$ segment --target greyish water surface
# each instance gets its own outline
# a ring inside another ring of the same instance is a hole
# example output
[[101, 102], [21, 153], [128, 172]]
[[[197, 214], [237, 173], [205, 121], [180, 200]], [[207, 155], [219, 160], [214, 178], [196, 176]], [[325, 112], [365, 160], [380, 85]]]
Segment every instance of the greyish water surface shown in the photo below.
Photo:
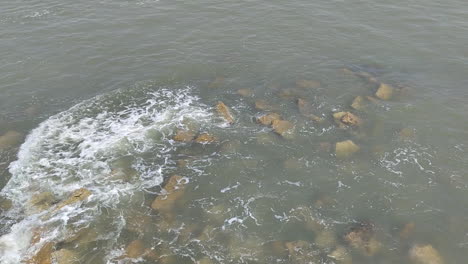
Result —
[[[463, 0], [357, 1], [208, 1], [130, 0], [72, 1], [68, 0], [10, 1], [0, 3], [0, 163], [1, 167], [0, 244], [0, 263], [101, 263], [334, 263], [414, 263], [415, 246], [432, 245], [444, 263], [466, 263], [468, 242], [468, 4]], [[388, 101], [371, 102], [365, 111], [353, 111], [365, 121], [361, 129], [340, 129], [332, 119], [332, 112], [348, 111], [355, 95], [372, 96], [376, 87], [369, 80], [344, 72], [343, 67], [370, 73], [380, 82], [406, 87], [403, 94]], [[253, 120], [266, 112], [276, 112], [294, 125], [294, 132], [285, 139]], [[160, 187], [173, 175], [182, 176], [176, 203], [171, 208], [151, 209], [152, 202], [166, 192]], [[217, 142], [208, 144], [183, 143], [172, 140], [178, 128], [215, 135]], [[350, 139], [360, 146], [359, 153], [342, 160], [334, 155], [334, 143]], [[218, 100], [230, 107], [237, 121], [229, 126], [215, 111]], [[364, 226], [364, 249], [349, 242], [346, 235], [357, 226]], [[310, 111], [324, 120], [321, 124], [306, 118], [297, 108], [298, 97], [310, 104]], [[89, 197], [63, 205], [74, 191], [83, 187], [90, 192]], [[297, 88], [296, 81], [305, 79], [320, 82], [312, 88]], [[264, 100], [274, 109], [256, 110], [255, 101]], [[237, 89], [250, 89], [251, 95], [243, 98]], [[337, 251], [346, 252], [344, 259], [337, 257]], [[435, 263], [440, 263], [437, 256], [430, 256]]]

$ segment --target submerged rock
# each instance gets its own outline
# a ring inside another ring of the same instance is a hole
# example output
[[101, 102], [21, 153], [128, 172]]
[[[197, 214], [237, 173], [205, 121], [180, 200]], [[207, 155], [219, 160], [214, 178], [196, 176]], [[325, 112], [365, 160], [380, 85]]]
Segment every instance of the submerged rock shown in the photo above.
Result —
[[294, 128], [294, 124], [288, 121], [284, 120], [273, 120], [271, 125], [273, 129], [274, 132], [282, 136], [283, 137], [288, 138], [292, 136], [292, 133]]
[[415, 137], [415, 133], [414, 129], [408, 128], [404, 128], [402, 129], [401, 129], [398, 135], [399, 135], [399, 139], [403, 141], [406, 140], [410, 140], [414, 138]]
[[344, 240], [352, 247], [357, 250], [362, 254], [366, 256], [373, 256], [380, 251], [382, 246], [380, 242], [376, 239], [373, 228], [373, 225], [369, 223], [359, 223], [351, 228], [349, 232], [344, 236]]
[[24, 263], [29, 264], [52, 264], [52, 254], [54, 250], [55, 245], [51, 242], [47, 242], [32, 258], [29, 259]]
[[350, 140], [346, 140], [346, 141], [337, 142], [335, 146], [335, 152], [337, 157], [340, 158], [347, 158], [349, 157], [360, 150], [360, 147]]
[[266, 111], [272, 111], [276, 109], [276, 107], [274, 107], [271, 105], [265, 100], [258, 100], [256, 101], [255, 102], [255, 107], [257, 110]]
[[196, 143], [205, 144], [212, 143], [217, 141], [217, 138], [207, 133], [203, 133], [198, 136], [197, 137], [195, 140]]
[[340, 246], [339, 246], [327, 256], [335, 260], [337, 263], [342, 264], [352, 264], [352, 258], [350, 254], [344, 247]]
[[126, 254], [127, 257], [132, 258], [137, 258], [141, 257], [145, 253], [145, 249], [144, 244], [141, 240], [134, 240], [127, 246], [125, 250]]
[[312, 113], [312, 109], [309, 103], [303, 99], [302, 98], [298, 98], [300, 99], [297, 99], [297, 105], [300, 113], [305, 117], [311, 120], [319, 123], [324, 121], [323, 118], [321, 118], [318, 116]]
[[273, 121], [282, 119], [281, 118], [281, 116], [279, 114], [275, 113], [271, 113], [264, 115], [257, 118], [257, 122], [263, 125], [268, 126], [272, 125]]
[[417, 244], [412, 247], [409, 252], [409, 256], [412, 262], [416, 264], [441, 264], [445, 263], [438, 251], [431, 245], [427, 244], [428, 245], [421, 245]]
[[362, 125], [363, 124], [363, 120], [361, 118], [354, 114], [350, 112], [338, 112], [333, 114], [335, 121], [339, 126], [340, 128], [353, 127], [357, 127]]
[[224, 103], [220, 101], [216, 106], [217, 111], [219, 115], [225, 119], [229, 124], [233, 124], [234, 122], [235, 121], [230, 109], [229, 108], [229, 107], [224, 104]]
[[67, 249], [60, 249], [60, 250], [53, 252], [52, 255], [53, 263], [56, 264], [79, 264], [80, 262], [78, 255], [75, 251]]
[[391, 86], [387, 84], [383, 83], [381, 83], [378, 89], [375, 94], [376, 97], [382, 100], [389, 100], [393, 97], [394, 91], [395, 89]]
[[286, 248], [286, 243], [283, 241], [278, 241], [271, 241], [264, 244], [263, 247], [264, 251], [267, 256], [273, 256], [281, 258], [287, 258], [289, 254], [289, 251], [287, 247]]
[[328, 230], [325, 230], [321, 232], [317, 234], [317, 235], [314, 242], [317, 247], [323, 249], [333, 248], [336, 244], [336, 238], [334, 233]]
[[244, 89], [239, 89], [237, 90], [237, 94], [242, 96], [245, 97], [251, 97], [253, 95], [253, 91], [251, 89], [243, 88]]
[[12, 201], [10, 199], [0, 196], [0, 211], [7, 211], [11, 209], [13, 205]]
[[406, 223], [400, 231], [399, 234], [400, 238], [405, 239], [409, 238], [409, 237], [414, 231], [415, 227], [415, 223], [413, 222], [408, 222], [410, 223]]
[[32, 196], [30, 201], [29, 202], [32, 207], [33, 211], [37, 212], [46, 210], [53, 206], [56, 202], [56, 200], [54, 196], [51, 192], [40, 192], [42, 193], [37, 193]]
[[193, 132], [186, 130], [181, 130], [179, 129], [176, 133], [173, 138], [173, 140], [181, 142], [190, 142], [195, 138], [195, 134]]
[[352, 108], [356, 110], [364, 110], [366, 107], [366, 102], [364, 97], [362, 96], [356, 96], [351, 105]]
[[198, 260], [197, 264], [213, 264], [214, 262], [208, 257], [203, 257], [202, 259]]
[[151, 206], [152, 209], [160, 211], [164, 213], [168, 212], [173, 210], [178, 200], [184, 195], [185, 190], [185, 182], [183, 177], [176, 175], [172, 175], [166, 184], [163, 189], [163, 194], [159, 195], [153, 202]]
[[8, 131], [0, 137], [0, 150], [10, 148], [18, 145], [21, 143], [23, 136], [23, 134], [19, 132], [15, 131]]
[[366, 99], [374, 104], [380, 104], [379, 100], [377, 98], [370, 96], [366, 96]]
[[297, 80], [296, 82], [296, 86], [300, 88], [318, 88], [322, 85], [321, 84], [319, 81], [311, 80], [307, 80], [303, 79], [301, 80]]
[[217, 88], [223, 85], [225, 81], [225, 78], [221, 76], [219, 76], [215, 78], [208, 86], [208, 88]]
[[289, 257], [290, 262], [295, 264], [310, 263], [317, 263], [317, 260], [316, 255], [319, 255], [314, 250], [311, 243], [301, 240], [297, 240], [299, 241], [286, 242], [285, 245], [288, 251]]
[[69, 198], [63, 201], [58, 204], [56, 209], [54, 210], [59, 210], [64, 207], [68, 205], [82, 201], [89, 197], [92, 193], [88, 190], [84, 188], [80, 188], [80, 189], [75, 190]]

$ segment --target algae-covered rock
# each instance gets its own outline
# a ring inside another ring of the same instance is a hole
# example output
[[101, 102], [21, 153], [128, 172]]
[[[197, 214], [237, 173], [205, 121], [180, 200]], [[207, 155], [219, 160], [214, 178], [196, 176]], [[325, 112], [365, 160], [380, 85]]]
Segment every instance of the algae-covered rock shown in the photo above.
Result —
[[257, 122], [263, 125], [269, 126], [272, 125], [273, 121], [276, 120], [280, 120], [281, 118], [281, 116], [279, 114], [275, 113], [271, 113], [264, 115], [257, 118]]
[[395, 89], [391, 86], [387, 84], [383, 83], [381, 83], [377, 90], [375, 94], [376, 97], [382, 100], [389, 100], [393, 97]]
[[181, 142], [190, 142], [195, 138], [195, 134], [191, 131], [185, 130], [181, 130], [179, 129], [176, 133], [173, 138], [173, 140]]
[[294, 124], [288, 121], [284, 120], [273, 120], [271, 125], [273, 129], [274, 132], [282, 136], [283, 137], [288, 138], [292, 136], [292, 133], [294, 128]]
[[251, 89], [243, 88], [242, 89], [238, 89], [237, 92], [237, 94], [242, 96], [245, 97], [251, 97], [253, 95], [253, 91]]
[[416, 264], [441, 264], [445, 263], [440, 254], [432, 245], [426, 244], [428, 245], [423, 245], [417, 244], [412, 247], [409, 252], [409, 256], [412, 262]]
[[321, 84], [319, 81], [313, 80], [309, 80], [303, 79], [301, 80], [297, 80], [296, 82], [296, 86], [300, 88], [318, 88], [322, 85]]
[[7, 149], [18, 145], [21, 143], [23, 136], [23, 134], [19, 132], [15, 131], [8, 131], [0, 137], [0, 150], [3, 149]]
[[75, 251], [67, 249], [61, 249], [52, 253], [52, 259], [54, 264], [79, 264], [80, 262], [78, 255]]
[[175, 206], [177, 201], [182, 197], [184, 193], [185, 183], [183, 177], [176, 175], [172, 175], [166, 184], [163, 189], [163, 194], [159, 195], [153, 202], [151, 206], [154, 210], [157, 210], [163, 212], [168, 212], [172, 210]]
[[233, 124], [235, 120], [234, 117], [231, 112], [230, 108], [220, 101], [216, 106], [216, 109], [219, 115], [226, 120], [229, 124]]
[[364, 97], [362, 96], [359, 96], [355, 97], [351, 105], [352, 108], [356, 110], [364, 110], [366, 107], [366, 102]]
[[202, 144], [206, 144], [216, 142], [217, 140], [218, 139], [214, 136], [207, 133], [203, 133], [199, 135], [198, 135], [196, 139], [195, 138], [195, 142]]
[[340, 158], [347, 158], [351, 156], [360, 150], [360, 147], [357, 145], [351, 140], [344, 140], [346, 141], [337, 142], [335, 146], [335, 152], [337, 157]]

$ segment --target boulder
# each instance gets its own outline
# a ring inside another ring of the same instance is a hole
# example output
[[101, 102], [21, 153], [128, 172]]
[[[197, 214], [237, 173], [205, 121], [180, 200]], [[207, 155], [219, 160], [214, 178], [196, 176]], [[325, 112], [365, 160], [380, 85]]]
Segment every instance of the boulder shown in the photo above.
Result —
[[225, 78], [221, 76], [219, 76], [215, 78], [208, 86], [208, 88], [217, 88], [223, 85], [225, 81]]
[[273, 129], [274, 132], [286, 138], [291, 137], [293, 131], [294, 125], [294, 124], [288, 121], [284, 120], [273, 120], [271, 125]]
[[337, 142], [335, 146], [335, 152], [337, 157], [340, 158], [347, 158], [349, 157], [360, 150], [360, 147], [350, 140], [344, 140], [346, 141]]
[[144, 243], [140, 240], [134, 240], [127, 246], [125, 250], [126, 254], [126, 257], [131, 258], [138, 258], [144, 255], [145, 251]]
[[152, 209], [163, 212], [163, 213], [172, 211], [175, 207], [176, 203], [184, 194], [185, 183], [183, 177], [176, 175], [172, 175], [166, 184], [163, 189], [163, 193], [156, 198], [151, 205]]
[[359, 96], [355, 97], [351, 105], [352, 108], [356, 110], [364, 110], [366, 108], [366, 104], [365, 99], [363, 96]]
[[227, 106], [222, 102], [220, 100], [216, 106], [217, 111], [220, 116], [226, 120], [229, 124], [233, 124], [235, 120], [234, 121], [234, 117], [231, 112], [231, 111], [228, 106]]
[[423, 245], [417, 244], [412, 247], [409, 252], [409, 256], [412, 262], [416, 264], [441, 264], [445, 263], [438, 251], [431, 245], [427, 244], [428, 245]]
[[173, 138], [173, 140], [181, 142], [190, 142], [195, 138], [195, 134], [192, 132], [187, 130], [183, 130], [179, 129], [176, 133]]
[[321, 84], [319, 81], [313, 80], [309, 80], [303, 79], [301, 80], [297, 80], [296, 82], [296, 86], [300, 88], [318, 88], [322, 85]]
[[195, 140], [196, 143], [205, 144], [212, 143], [217, 141], [217, 138], [207, 133], [203, 133], [199, 135], [198, 135], [196, 139]]
[[391, 86], [387, 84], [383, 83], [381, 83], [378, 88], [375, 94], [376, 97], [382, 100], [389, 100], [393, 97], [394, 91], [395, 89]]
[[271, 113], [264, 115], [257, 118], [257, 122], [263, 125], [268, 126], [272, 125], [273, 121], [282, 119], [281, 118], [281, 116], [279, 114], [275, 113]]
[[60, 250], [53, 252], [52, 255], [53, 263], [56, 264], [79, 264], [80, 262], [78, 255], [75, 251], [67, 249], [60, 249]]
[[242, 89], [238, 89], [237, 92], [237, 94], [242, 96], [245, 97], [251, 97], [253, 95], [253, 91], [251, 89], [243, 88]]
[[23, 134], [16, 131], [8, 131], [0, 137], [0, 150], [3, 149], [7, 149], [18, 145], [21, 143], [23, 136]]

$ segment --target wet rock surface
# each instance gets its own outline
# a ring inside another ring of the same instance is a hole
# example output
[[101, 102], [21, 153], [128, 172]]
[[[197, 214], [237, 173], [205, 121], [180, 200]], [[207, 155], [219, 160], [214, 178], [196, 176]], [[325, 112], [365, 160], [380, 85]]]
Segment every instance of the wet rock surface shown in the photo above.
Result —
[[218, 102], [217, 106], [216, 104], [216, 109], [219, 115], [225, 119], [229, 124], [233, 124], [235, 121], [234, 117], [231, 112], [230, 108], [227, 106], [222, 102]]
[[409, 256], [412, 262], [416, 264], [441, 264], [445, 263], [440, 254], [432, 245], [427, 244], [425, 245], [417, 244], [412, 247], [409, 252]]

